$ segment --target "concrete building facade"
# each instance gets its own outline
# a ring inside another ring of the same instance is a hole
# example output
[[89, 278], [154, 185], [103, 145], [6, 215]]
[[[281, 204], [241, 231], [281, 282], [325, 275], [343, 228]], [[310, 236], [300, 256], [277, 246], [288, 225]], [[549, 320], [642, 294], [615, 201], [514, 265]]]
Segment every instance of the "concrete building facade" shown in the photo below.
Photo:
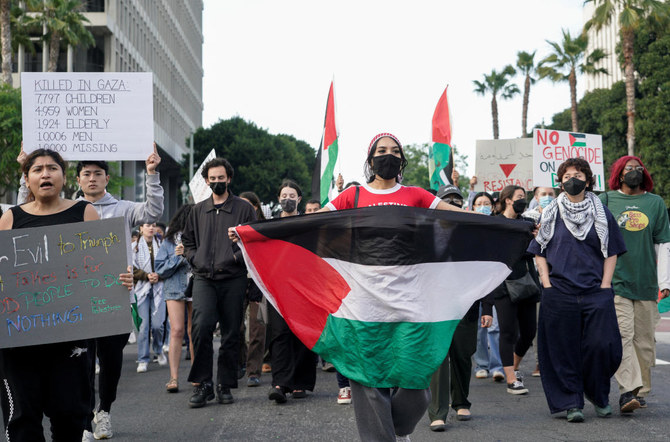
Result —
[[[166, 194], [164, 218], [168, 218], [181, 203], [182, 195], [180, 188], [182, 184], [180, 164], [188, 151], [188, 140], [193, 132], [202, 125], [203, 99], [202, 95], [203, 73], [202, 47], [203, 43], [202, 15], [203, 11], [203, 0], [84, 0], [86, 10], [84, 14], [90, 22], [87, 26], [95, 38], [95, 47], [84, 49], [62, 47], [57, 71], [92, 72], [153, 72], [154, 138], [161, 154], [162, 162], [159, 169]], [[122, 174], [134, 184], [125, 188], [121, 197], [142, 202], [144, 198], [144, 166], [142, 162], [123, 161]], [[20, 53], [17, 58], [15, 85], [19, 85], [21, 71], [41, 71], [44, 62], [40, 43], [36, 44], [37, 54]]]
[[[592, 28], [588, 31], [588, 44], [587, 53], [590, 53], [597, 48], [601, 49], [608, 55], [595, 66], [605, 68], [609, 74], [593, 74], [586, 74], [586, 93], [595, 90], [593, 89], [610, 88], [616, 82], [624, 80], [624, 75], [616, 53], [616, 47], [619, 40], [619, 30], [618, 15], [613, 17], [609, 25], [604, 26], [599, 32]], [[583, 10], [583, 22], [585, 23], [592, 18], [595, 10], [595, 5], [591, 2], [584, 5]]]

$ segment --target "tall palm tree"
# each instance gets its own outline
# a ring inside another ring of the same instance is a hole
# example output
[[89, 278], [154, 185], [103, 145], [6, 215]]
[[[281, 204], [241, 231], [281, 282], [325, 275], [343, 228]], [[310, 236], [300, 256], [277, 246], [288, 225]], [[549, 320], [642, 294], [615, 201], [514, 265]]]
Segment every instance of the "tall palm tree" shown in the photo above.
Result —
[[585, 3], [593, 2], [596, 7], [592, 18], [585, 23], [584, 30], [586, 31], [592, 28], [599, 32], [605, 26], [609, 24], [618, 11], [618, 18], [620, 29], [620, 40], [624, 61], [624, 77], [626, 94], [627, 114], [627, 139], [628, 155], [634, 155], [635, 135], [635, 81], [634, 74], [635, 68], [633, 59], [635, 32], [644, 22], [647, 17], [655, 21], [667, 19], [670, 14], [670, 7], [667, 2], [659, 0], [586, 0]]
[[607, 56], [602, 49], [595, 49], [587, 55], [588, 38], [585, 33], [575, 38], [571, 37], [569, 30], [562, 29], [563, 39], [561, 43], [547, 41], [553, 49], [553, 53], [542, 60], [538, 69], [541, 78], [549, 77], [552, 81], [557, 82], [568, 81], [570, 89], [572, 126], [573, 131], [578, 131], [577, 105], [577, 95], [576, 91], [577, 81], [577, 73], [607, 73], [607, 69], [594, 67], [596, 63]]
[[46, 24], [47, 33], [44, 37], [49, 49], [49, 61], [47, 71], [52, 72], [56, 71], [59, 56], [61, 40], [69, 45], [87, 47], [95, 44], [94, 37], [84, 25], [90, 21], [82, 13], [84, 6], [81, 0], [28, 0], [27, 4], [30, 10], [39, 13], [34, 15], [33, 21], [27, 24], [31, 25], [35, 23]]
[[499, 139], [499, 133], [497, 97], [500, 92], [501, 99], [509, 99], [520, 92], [518, 86], [510, 82], [511, 77], [515, 76], [515, 69], [510, 65], [506, 65], [500, 73], [493, 69], [489, 75], [485, 74], [482, 82], [474, 80], [475, 87], [474, 92], [483, 96], [488, 93], [492, 94], [491, 106], [493, 125], [493, 133], [494, 139]]
[[538, 66], [535, 65], [534, 58], [536, 51], [530, 53], [523, 51], [519, 51], [517, 54], [517, 60], [516, 65], [518, 70], [524, 77], [523, 105], [522, 108], [522, 132], [521, 137], [527, 137], [527, 118], [529, 102], [530, 87], [538, 80], [534, 77], [538, 74], [537, 70]]
[[11, 86], [12, 84], [12, 51], [11, 28], [11, 16], [10, 12], [11, 0], [0, 0], [0, 36], [1, 46], [2, 68], [2, 76], [1, 81]]

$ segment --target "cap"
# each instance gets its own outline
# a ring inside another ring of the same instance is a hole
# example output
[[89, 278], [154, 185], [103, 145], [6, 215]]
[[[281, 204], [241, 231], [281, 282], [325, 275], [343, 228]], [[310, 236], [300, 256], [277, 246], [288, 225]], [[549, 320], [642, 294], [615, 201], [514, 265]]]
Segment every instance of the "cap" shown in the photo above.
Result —
[[437, 193], [437, 197], [441, 199], [451, 194], [455, 194], [462, 199], [463, 197], [462, 193], [458, 187], [452, 184], [448, 184], [444, 186], [440, 186]]

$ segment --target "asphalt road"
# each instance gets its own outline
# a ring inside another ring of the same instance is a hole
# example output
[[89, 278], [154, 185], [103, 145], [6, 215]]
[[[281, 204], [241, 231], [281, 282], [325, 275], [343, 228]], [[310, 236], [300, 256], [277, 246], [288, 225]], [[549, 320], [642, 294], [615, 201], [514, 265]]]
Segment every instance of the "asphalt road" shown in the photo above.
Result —
[[[189, 361], [181, 361], [180, 392], [167, 394], [163, 388], [169, 377], [168, 369], [152, 363], [147, 373], [139, 374], [135, 371], [136, 345], [128, 345], [125, 350], [124, 367], [117, 400], [112, 407], [113, 441], [253, 441], [280, 440], [303, 441], [343, 441], [358, 440], [352, 406], [336, 404], [337, 388], [335, 374], [318, 371], [316, 390], [305, 399], [290, 399], [286, 404], [278, 405], [267, 399], [271, 376], [263, 374], [261, 387], [248, 388], [244, 378], [234, 392], [235, 404], [219, 405], [214, 401], [200, 409], [189, 409], [187, 403], [191, 391], [186, 380]], [[488, 380], [471, 379], [472, 421], [457, 422], [454, 414], [450, 414], [446, 433], [434, 433], [429, 430], [427, 415], [411, 437], [413, 441], [646, 441], [670, 441], [670, 365], [662, 361], [670, 361], [670, 314], [665, 314], [657, 330], [657, 357], [660, 361], [653, 370], [653, 394], [647, 398], [649, 408], [638, 410], [631, 415], [621, 416], [618, 411], [618, 390], [613, 381], [610, 400], [616, 413], [609, 419], [597, 418], [590, 403], [585, 406], [586, 422], [579, 424], [567, 422], [564, 414], [552, 416], [548, 411], [540, 379], [528, 376], [534, 367], [534, 356], [532, 348], [522, 368], [526, 373], [526, 385], [530, 391], [526, 396], [513, 396], [506, 393], [504, 385]]]

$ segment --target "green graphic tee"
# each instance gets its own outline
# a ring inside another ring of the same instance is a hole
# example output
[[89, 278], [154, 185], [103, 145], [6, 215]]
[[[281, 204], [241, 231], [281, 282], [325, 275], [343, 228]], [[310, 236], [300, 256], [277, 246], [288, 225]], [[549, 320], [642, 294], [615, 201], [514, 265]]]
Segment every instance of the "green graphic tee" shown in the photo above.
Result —
[[657, 195], [648, 192], [640, 195], [627, 195], [617, 191], [611, 191], [600, 195], [601, 200], [607, 205], [616, 220], [624, 239], [628, 252], [618, 258], [612, 282], [615, 294], [627, 298], [635, 300], [657, 300], [658, 294], [657, 265], [654, 244], [670, 242], [670, 228], [666, 206], [662, 198]]

